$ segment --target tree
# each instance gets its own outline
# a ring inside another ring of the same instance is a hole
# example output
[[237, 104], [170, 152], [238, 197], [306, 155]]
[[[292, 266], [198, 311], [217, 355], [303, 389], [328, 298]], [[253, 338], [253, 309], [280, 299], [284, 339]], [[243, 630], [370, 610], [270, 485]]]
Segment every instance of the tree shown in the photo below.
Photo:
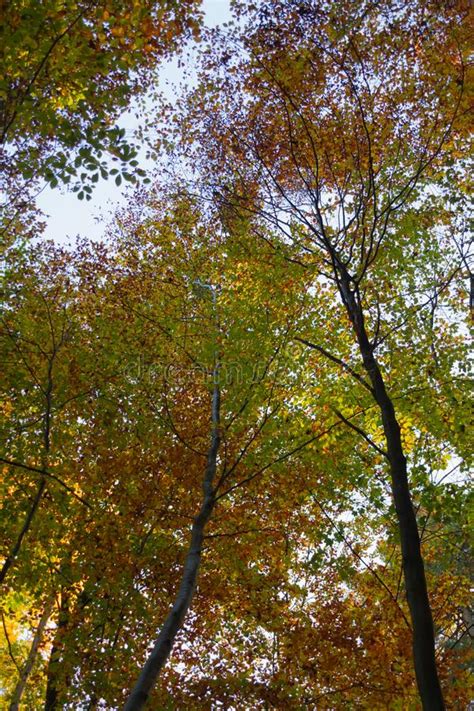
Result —
[[[408, 8], [392, 1], [373, 7], [365, 3], [316, 7], [303, 3], [274, 2], [250, 7], [241, 39], [246, 55], [232, 60], [231, 45], [224, 40], [216, 55], [207, 50], [205, 74], [185, 126], [197, 140], [211, 191], [219, 190], [228, 209], [248, 213], [261, 219], [280, 231], [280, 242], [293, 244], [292, 256], [319, 278], [332, 284], [343, 305], [366, 376], [304, 334], [298, 340], [347, 370], [370, 395], [378, 407], [385, 443], [383, 448], [336, 410], [341, 419], [358, 432], [387, 462], [400, 537], [406, 593], [413, 627], [413, 656], [420, 696], [425, 709], [444, 708], [435, 662], [434, 632], [415, 513], [409, 482], [400, 416], [396, 411], [389, 362], [396, 355], [391, 342], [404, 334], [406, 347], [413, 321], [426, 306], [435, 312], [439, 297], [450, 290], [462, 266], [458, 263], [451, 269], [443, 253], [431, 264], [434, 248], [424, 242], [437, 232], [440, 245], [448, 234], [451, 215], [431, 194], [437, 178], [456, 155], [453, 140], [462, 143], [466, 130], [464, 9], [451, 8], [443, 14], [422, 4]], [[411, 271], [400, 255], [406, 249], [432, 267], [429, 279]], [[414, 291], [399, 304], [393, 303], [401, 289], [396, 275], [408, 282], [410, 272]], [[426, 233], [409, 221], [416, 215], [427, 227]], [[414, 294], [430, 292], [425, 304]], [[452, 258], [452, 242], [445, 248]]]
[[[56, 624], [47, 673], [46, 704], [50, 710], [78, 698], [101, 699], [115, 704], [128, 680], [121, 672], [124, 663], [130, 674], [149, 643], [154, 626], [166, 616], [167, 599], [175, 594], [176, 547], [168, 542], [186, 540], [188, 512], [177, 518], [168, 510], [192, 512], [195, 508], [209, 427], [208, 373], [214, 369], [216, 334], [214, 309], [199, 291], [219, 277], [223, 291], [219, 303], [219, 370], [222, 374], [223, 425], [221, 435], [223, 451], [210, 513], [219, 497], [258, 475], [249, 475], [243, 465], [271, 425], [278, 388], [273, 380], [280, 371], [287, 328], [269, 339], [270, 314], [256, 314], [245, 283], [233, 275], [232, 259], [220, 254], [220, 242], [192, 204], [180, 197], [175, 203], [154, 204], [151, 218], [144, 224], [130, 215], [119, 220], [117, 249], [108, 257], [102, 249], [83, 246], [73, 258], [60, 253], [35, 252], [33, 275], [25, 271], [4, 321], [6, 362], [16, 344], [22, 344], [22, 370], [9, 369], [13, 391], [23, 378], [24, 407], [33, 415], [42, 405], [36, 357], [47, 370], [49, 347], [34, 340], [49, 334], [42, 324], [55, 319], [69, 324], [65, 351], [54, 370], [54, 426], [51, 430], [50, 452], [58, 453], [49, 466], [39, 467], [28, 452], [34, 451], [36, 430], [32, 429], [13, 459], [12, 448], [19, 441], [18, 426], [22, 408], [15, 402], [15, 416], [4, 425], [11, 452], [2, 458], [9, 472], [42, 475], [60, 488], [29, 520], [29, 526], [10, 583], [46, 596], [52, 583], [57, 601], [53, 619]], [[54, 257], [59, 271], [53, 278], [54, 308], [31, 312], [31, 302], [41, 302], [45, 268], [50, 270]], [[168, 595], [157, 602], [154, 596], [158, 583], [168, 588]], [[35, 559], [38, 570], [24, 564], [25, 556]], [[98, 635], [96, 649], [104, 653], [90, 651], [90, 640]], [[120, 653], [117, 645], [120, 636], [128, 640]], [[144, 606], [150, 619], [144, 628], [142, 619]], [[11, 502], [25, 506], [25, 500], [17, 495]], [[70, 287], [65, 291], [58, 288], [63, 278]], [[12, 536], [12, 520], [7, 526], [7, 541]], [[167, 563], [157, 571], [157, 556]], [[260, 468], [269, 467], [270, 452]]]

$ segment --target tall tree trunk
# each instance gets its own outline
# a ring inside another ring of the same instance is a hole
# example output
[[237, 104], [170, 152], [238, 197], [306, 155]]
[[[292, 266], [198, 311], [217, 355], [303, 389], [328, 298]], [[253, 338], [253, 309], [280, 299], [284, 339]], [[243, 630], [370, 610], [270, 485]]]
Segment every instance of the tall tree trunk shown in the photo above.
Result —
[[212, 403], [212, 422], [211, 443], [208, 451], [207, 462], [202, 485], [203, 497], [200, 509], [193, 522], [191, 533], [191, 539], [178, 592], [173, 605], [162, 627], [153, 649], [124, 707], [124, 711], [138, 711], [143, 708], [164, 664], [170, 655], [176, 636], [182, 625], [193, 598], [200, 565], [205, 529], [215, 505], [215, 493], [213, 485], [217, 467], [217, 458], [220, 442], [220, 389], [217, 381], [218, 371], [217, 365], [214, 371], [214, 383]]
[[69, 622], [69, 595], [67, 589], [63, 588], [61, 591], [61, 601], [57, 627], [50, 655], [47, 671], [47, 684], [44, 711], [56, 711], [61, 707], [59, 706], [60, 700], [59, 693], [61, 680], [60, 675], [60, 671], [61, 662], [60, 657], [63, 646], [63, 637]]
[[407, 473], [407, 462], [404, 454], [400, 428], [392, 400], [388, 394], [382, 374], [366, 331], [362, 307], [349, 287], [349, 280], [343, 276], [340, 283], [341, 294], [354, 329], [363, 363], [373, 389], [373, 395], [380, 409], [390, 466], [391, 488], [397, 516], [402, 556], [402, 562], [407, 601], [409, 607], [413, 630], [413, 651], [416, 680], [424, 711], [444, 711], [445, 707], [436, 665], [433, 619], [428, 594], [419, 532], [411, 497]]
[[20, 702], [26, 686], [29, 676], [34, 665], [46, 625], [51, 615], [54, 604], [54, 597], [47, 602], [34, 635], [26, 663], [21, 673], [17, 684], [14, 690], [9, 708], [9, 711], [18, 711]]

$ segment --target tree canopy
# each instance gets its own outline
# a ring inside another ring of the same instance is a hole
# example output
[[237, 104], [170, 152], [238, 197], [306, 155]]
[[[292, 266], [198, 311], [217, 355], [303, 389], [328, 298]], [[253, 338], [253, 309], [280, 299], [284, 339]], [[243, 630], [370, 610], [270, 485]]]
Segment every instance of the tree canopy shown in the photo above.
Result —
[[472, 699], [472, 639], [469, 469], [473, 460], [469, 425], [469, 281], [470, 97], [468, 3], [261, 0], [233, 3], [234, 23], [224, 28], [201, 30], [199, 3], [7, 3], [6, 11], [4, 133], [3, 177], [18, 186], [15, 211], [31, 177], [72, 184], [85, 195], [101, 175], [101, 151], [112, 151], [126, 163], [134, 160], [114, 122], [131, 97], [154, 82], [156, 64], [193, 34], [196, 80], [172, 105], [147, 106], [159, 126], [157, 177], [116, 214], [101, 243], [81, 239], [71, 250], [31, 236], [32, 224], [18, 216], [4, 251], [0, 343], [3, 364], [1, 417], [2, 531], [0, 694], [6, 709], [87, 709], [467, 709]]

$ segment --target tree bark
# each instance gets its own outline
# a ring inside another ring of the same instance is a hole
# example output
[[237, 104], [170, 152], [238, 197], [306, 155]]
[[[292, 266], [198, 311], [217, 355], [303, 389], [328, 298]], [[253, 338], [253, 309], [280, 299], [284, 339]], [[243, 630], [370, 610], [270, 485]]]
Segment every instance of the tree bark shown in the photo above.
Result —
[[408, 479], [406, 458], [404, 454], [400, 428], [392, 400], [388, 394], [382, 374], [366, 331], [362, 307], [349, 287], [349, 279], [343, 275], [340, 284], [340, 291], [350, 319], [353, 325], [364, 367], [370, 380], [375, 398], [381, 414], [391, 475], [391, 488], [397, 516], [402, 556], [402, 562], [406, 594], [413, 630], [413, 649], [415, 673], [420, 697], [424, 711], [444, 711], [445, 707], [436, 665], [433, 621], [427, 587], [419, 532], [411, 497]]
[[59, 670], [61, 662], [60, 657], [62, 649], [62, 639], [69, 622], [69, 595], [67, 589], [61, 590], [61, 601], [57, 628], [50, 655], [47, 671], [47, 682], [44, 711], [57, 711], [60, 707], [59, 689], [60, 681], [60, 677]]
[[54, 604], [54, 597], [46, 605], [33, 638], [28, 657], [19, 679], [13, 693], [11, 702], [9, 707], [9, 711], [18, 711], [20, 702], [23, 694], [30, 674], [35, 662], [40, 644], [42, 639], [44, 630], [51, 615]]
[[212, 424], [211, 441], [207, 458], [207, 464], [202, 484], [203, 496], [201, 507], [193, 522], [191, 533], [191, 539], [178, 592], [173, 605], [163, 625], [150, 655], [124, 707], [124, 711], [138, 711], [143, 708], [164, 664], [170, 655], [176, 636], [183, 624], [184, 620], [193, 598], [200, 565], [205, 529], [215, 505], [215, 492], [213, 487], [217, 466], [217, 458], [220, 442], [220, 389], [217, 381], [218, 365], [214, 371], [214, 383], [212, 403]]

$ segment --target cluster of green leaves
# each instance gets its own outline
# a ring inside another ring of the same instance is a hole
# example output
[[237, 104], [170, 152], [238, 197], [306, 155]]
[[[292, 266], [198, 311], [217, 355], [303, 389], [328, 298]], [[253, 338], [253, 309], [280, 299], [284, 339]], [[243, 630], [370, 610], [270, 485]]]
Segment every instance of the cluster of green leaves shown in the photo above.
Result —
[[144, 171], [138, 164], [139, 145], [116, 121], [128, 109], [133, 98], [144, 94], [156, 80], [156, 69], [161, 61], [172, 53], [191, 36], [198, 37], [201, 18], [200, 1], [150, 0], [146, 2], [107, 0], [92, 3], [88, 0], [46, 1], [13, 0], [2, 5], [0, 67], [0, 188], [3, 195], [0, 227], [2, 244], [10, 244], [42, 230], [34, 206], [34, 196], [45, 180], [50, 187], [67, 186], [82, 199], [89, 200], [99, 178], [114, 177], [116, 184], [150, 182]]

